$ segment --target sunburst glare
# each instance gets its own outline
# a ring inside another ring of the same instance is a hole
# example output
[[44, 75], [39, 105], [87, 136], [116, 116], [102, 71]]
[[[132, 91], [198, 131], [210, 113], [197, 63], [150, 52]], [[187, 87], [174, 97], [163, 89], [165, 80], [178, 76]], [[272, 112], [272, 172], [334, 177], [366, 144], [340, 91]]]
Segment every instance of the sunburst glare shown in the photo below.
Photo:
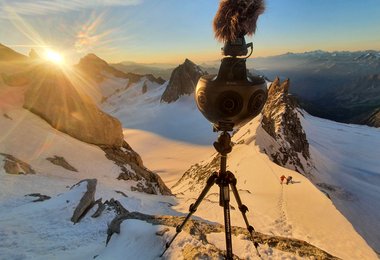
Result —
[[64, 58], [62, 54], [56, 51], [49, 49], [48, 48], [44, 54], [44, 58], [49, 61], [54, 63], [60, 65], [64, 64]]

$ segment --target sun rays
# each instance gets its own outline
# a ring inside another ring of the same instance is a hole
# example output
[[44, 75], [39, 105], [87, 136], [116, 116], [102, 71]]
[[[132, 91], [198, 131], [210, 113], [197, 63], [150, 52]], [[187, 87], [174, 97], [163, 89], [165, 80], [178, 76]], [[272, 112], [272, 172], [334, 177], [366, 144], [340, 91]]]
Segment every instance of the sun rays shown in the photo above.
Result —
[[[83, 46], [83, 51], [87, 51], [98, 46], [100, 43], [106, 45], [108, 33], [107, 31], [101, 31], [98, 26], [103, 22], [103, 15], [93, 21], [82, 26], [73, 28], [65, 27], [71, 30], [71, 38], [64, 42], [60, 42], [55, 39], [54, 34], [42, 36], [44, 32], [34, 28], [33, 23], [26, 18], [22, 17], [14, 10], [9, 6], [1, 11], [7, 13], [8, 19], [14, 26], [19, 34], [23, 35], [26, 42], [20, 42], [20, 47], [28, 49], [33, 48], [33, 54], [29, 58], [25, 57], [22, 64], [16, 70], [6, 72], [6, 75], [11, 77], [14, 81], [4, 82], [0, 79], [0, 84], [4, 90], [0, 95], [2, 97], [7, 94], [6, 102], [0, 103], [0, 115], [9, 111], [14, 107], [21, 108], [23, 102], [18, 99], [23, 98], [26, 92], [31, 91], [36, 91], [44, 87], [46, 91], [72, 93], [66, 97], [67, 102], [62, 102], [60, 109], [67, 115], [73, 112], [73, 107], [78, 108], [90, 103], [95, 105], [101, 98], [97, 83], [92, 79], [77, 66], [73, 66], [69, 63], [76, 54], [84, 55], [77, 50], [75, 45], [78, 34], [82, 37], [78, 44]], [[48, 145], [53, 141], [48, 138], [42, 143], [40, 149], [31, 155], [30, 159], [37, 158], [43, 150], [47, 149]], [[6, 138], [12, 134], [13, 127], [0, 138], [1, 139]], [[27, 119], [22, 116], [19, 122], [15, 122], [14, 127], [18, 126], [20, 122]], [[16, 86], [19, 91], [12, 96], [6, 90], [15, 92]], [[46, 103], [51, 102], [47, 94]], [[71, 94], [78, 98], [71, 98]], [[29, 90], [24, 93], [20, 90]], [[97, 17], [95, 14], [92, 18]], [[9, 66], [13, 64], [6, 64]]]
[[64, 60], [64, 56], [60, 53], [56, 51], [49, 49], [47, 49], [44, 54], [44, 59], [46, 59], [46, 60], [54, 63], [58, 65], [63, 65], [65, 61]]

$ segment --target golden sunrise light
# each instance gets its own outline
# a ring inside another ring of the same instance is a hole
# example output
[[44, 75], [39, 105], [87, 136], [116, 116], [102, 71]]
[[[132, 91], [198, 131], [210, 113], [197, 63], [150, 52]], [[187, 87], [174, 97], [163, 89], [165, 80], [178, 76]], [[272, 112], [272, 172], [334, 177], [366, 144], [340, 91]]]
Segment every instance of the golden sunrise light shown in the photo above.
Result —
[[181, 259], [217, 258], [228, 259], [380, 259], [380, 0], [206, 0], [179, 1], [166, 0], [0, 0], [0, 260], [25, 259]]
[[44, 57], [45, 59], [56, 64], [61, 65], [64, 63], [64, 57], [59, 53], [50, 49], [49, 49], [45, 51]]

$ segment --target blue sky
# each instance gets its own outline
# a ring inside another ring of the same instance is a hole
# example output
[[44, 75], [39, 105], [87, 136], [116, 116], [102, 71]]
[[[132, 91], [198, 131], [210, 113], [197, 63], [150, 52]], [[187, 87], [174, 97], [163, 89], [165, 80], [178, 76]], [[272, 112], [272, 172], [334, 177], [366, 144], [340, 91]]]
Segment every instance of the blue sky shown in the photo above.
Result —
[[[94, 0], [90, 1], [66, 0], [0, 0], [0, 42], [26, 54], [32, 46], [38, 51], [46, 45], [64, 53], [71, 62], [75, 62], [86, 53], [93, 52], [110, 62], [117, 62], [126, 60], [149, 63], [159, 62], [174, 63], [180, 62], [186, 57], [198, 62], [220, 58], [220, 48], [222, 44], [214, 40], [212, 29], [212, 20], [218, 7], [218, 0]], [[267, 10], [259, 19], [258, 31], [254, 37], [255, 56], [265, 56], [291, 52], [300, 52], [319, 49], [330, 51], [337, 50], [345, 50], [380, 49], [380, 0], [267, 0]]]

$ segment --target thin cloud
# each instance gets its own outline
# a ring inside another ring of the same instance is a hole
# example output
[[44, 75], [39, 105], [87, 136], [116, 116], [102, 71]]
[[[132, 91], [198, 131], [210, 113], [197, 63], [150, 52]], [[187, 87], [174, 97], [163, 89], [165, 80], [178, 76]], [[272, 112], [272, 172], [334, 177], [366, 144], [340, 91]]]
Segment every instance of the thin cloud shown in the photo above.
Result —
[[127, 6], [131, 6], [140, 4], [144, 0], [90, 0], [88, 1], [78, 0], [16, 0], [4, 0], [0, 1], [0, 5], [1, 9], [0, 13], [0, 17], [4, 18], [7, 16], [8, 10], [11, 10], [19, 15], [44, 15], [58, 13], [75, 11], [87, 9], [91, 9], [97, 7], [104, 7]]

